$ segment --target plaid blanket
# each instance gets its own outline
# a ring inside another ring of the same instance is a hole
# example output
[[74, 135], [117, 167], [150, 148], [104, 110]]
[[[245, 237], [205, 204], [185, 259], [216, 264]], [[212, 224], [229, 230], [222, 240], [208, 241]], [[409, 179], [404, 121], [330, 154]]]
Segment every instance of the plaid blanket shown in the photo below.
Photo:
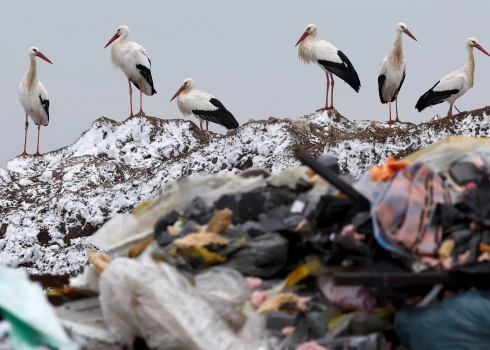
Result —
[[375, 237], [379, 244], [390, 251], [407, 257], [415, 255], [422, 256], [431, 256], [435, 255], [442, 238], [442, 227], [433, 225], [432, 220], [438, 203], [451, 203], [449, 191], [445, 188], [442, 178], [431, 170], [424, 162], [414, 162], [396, 173], [383, 192], [376, 198], [371, 212], [373, 217]]

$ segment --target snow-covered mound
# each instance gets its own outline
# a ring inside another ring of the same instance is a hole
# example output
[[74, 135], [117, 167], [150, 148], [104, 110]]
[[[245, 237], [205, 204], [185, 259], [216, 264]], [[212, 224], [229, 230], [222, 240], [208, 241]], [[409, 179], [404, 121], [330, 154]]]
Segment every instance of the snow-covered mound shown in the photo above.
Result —
[[138, 117], [120, 123], [101, 117], [74, 144], [40, 157], [15, 158], [8, 163], [6, 168], [0, 170], [0, 264], [26, 268], [32, 274], [69, 274], [78, 271], [86, 262], [85, 252], [87, 248], [84, 237], [90, 235], [108, 219], [118, 213], [130, 210], [142, 200], [151, 196], [167, 182], [198, 171], [237, 173], [249, 167], [264, 167], [276, 171], [299, 164], [292, 154], [296, 147], [301, 147], [314, 154], [332, 154], [337, 156], [342, 169], [358, 177], [370, 166], [382, 161], [389, 155], [403, 156], [426, 146], [444, 137], [457, 135], [476, 136], [490, 136], [490, 107], [460, 114], [450, 119], [443, 119], [417, 125], [406, 123], [390, 128], [381, 123], [366, 121], [350, 121], [334, 111], [311, 114], [295, 121], [270, 118], [266, 121], [250, 121], [226, 135], [205, 134], [191, 120]]

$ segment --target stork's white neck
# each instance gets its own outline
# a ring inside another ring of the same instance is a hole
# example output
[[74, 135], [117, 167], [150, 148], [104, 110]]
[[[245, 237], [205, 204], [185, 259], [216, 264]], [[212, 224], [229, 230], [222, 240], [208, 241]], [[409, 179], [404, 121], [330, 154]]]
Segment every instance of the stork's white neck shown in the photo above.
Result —
[[113, 42], [111, 50], [111, 58], [112, 62], [115, 66], [119, 68], [121, 65], [121, 51], [123, 46], [124, 46], [126, 38], [127, 38], [128, 34], [125, 33], [122, 35]]
[[470, 87], [473, 87], [474, 82], [474, 78], [475, 64], [473, 48], [469, 45], [467, 45], [467, 50], [468, 58], [466, 63], [464, 67], [462, 68], [467, 72], [469, 79]]
[[392, 64], [396, 67], [401, 67], [403, 63], [403, 59], [402, 42], [402, 36], [403, 32], [397, 31], [397, 37], [388, 55], [389, 58]]
[[179, 96], [183, 95], [187, 95], [188, 94], [192, 91], [192, 87], [187, 87], [186, 89], [182, 90], [182, 91], [179, 95]]
[[177, 104], [180, 111], [184, 116], [192, 115], [192, 111], [186, 103], [188, 95], [192, 90], [192, 88], [186, 88], [178, 95], [177, 100]]
[[29, 92], [33, 91], [36, 85], [37, 79], [37, 65], [35, 56], [31, 56], [30, 59], [30, 65], [24, 77], [26, 89]]
[[314, 57], [312, 53], [312, 48], [314, 41], [314, 39], [315, 35], [308, 35], [300, 44], [298, 50], [298, 57], [305, 63], [310, 63], [314, 61]]

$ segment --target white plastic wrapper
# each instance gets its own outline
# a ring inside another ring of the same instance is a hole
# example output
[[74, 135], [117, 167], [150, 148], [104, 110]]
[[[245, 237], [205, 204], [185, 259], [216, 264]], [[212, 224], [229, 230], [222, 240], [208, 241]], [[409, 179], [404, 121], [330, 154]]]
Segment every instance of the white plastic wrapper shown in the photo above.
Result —
[[[120, 341], [130, 346], [135, 336], [139, 336], [145, 339], [149, 347], [156, 350], [181, 349], [226, 350], [231, 349], [256, 350], [267, 349], [264, 333], [263, 319], [252, 313], [239, 332], [234, 332], [213, 308], [188, 281], [171, 265], [145, 260], [140, 261], [132, 259], [121, 258], [113, 261], [102, 274], [100, 280], [100, 301], [105, 320], [109, 328]], [[202, 275], [200, 285], [203, 286]], [[228, 300], [234, 300], [233, 296]]]
[[224, 267], [215, 267], [196, 276], [195, 281], [195, 288], [201, 297], [208, 302], [224, 321], [235, 330], [240, 329], [244, 324], [246, 320], [246, 316], [235, 309], [250, 300], [252, 291], [242, 274], [233, 269]]

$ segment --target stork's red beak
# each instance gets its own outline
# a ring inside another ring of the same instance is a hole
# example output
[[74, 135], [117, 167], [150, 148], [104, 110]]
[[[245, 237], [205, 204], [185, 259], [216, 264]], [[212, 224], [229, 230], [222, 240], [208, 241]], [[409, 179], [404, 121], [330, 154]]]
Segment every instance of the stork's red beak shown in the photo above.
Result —
[[481, 45], [478, 44], [474, 46], [485, 54], [489, 56], [490, 56], [490, 55]]
[[38, 50], [37, 56], [49, 63], [52, 64], [53, 64], [46, 56], [39, 51]]
[[186, 86], [182, 85], [172, 98], [170, 101], [170, 102], [174, 100], [185, 88], [185, 87]]
[[413, 35], [413, 34], [407, 29], [404, 30], [405, 34], [406, 34], [414, 40], [417, 41], [417, 40]]
[[308, 36], [308, 32], [305, 31], [300, 38], [296, 44], [295, 47], [299, 44]]
[[106, 48], [108, 46], [115, 40], [119, 37], [118, 33], [116, 33], [109, 41], [105, 46], [104, 48]]

